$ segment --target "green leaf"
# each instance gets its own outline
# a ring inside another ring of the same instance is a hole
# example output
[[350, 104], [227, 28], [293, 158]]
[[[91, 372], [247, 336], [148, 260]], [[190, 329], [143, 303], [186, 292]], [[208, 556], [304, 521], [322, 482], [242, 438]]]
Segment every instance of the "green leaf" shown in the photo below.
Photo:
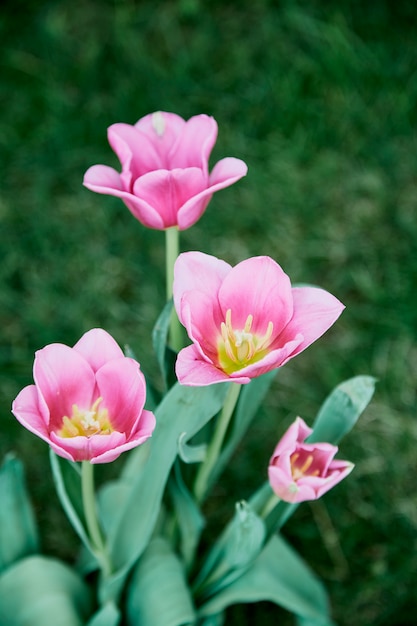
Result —
[[109, 602], [97, 611], [88, 622], [86, 626], [118, 626], [121, 620], [121, 615], [119, 610], [113, 602]]
[[128, 590], [127, 603], [128, 626], [181, 626], [194, 623], [195, 619], [195, 613], [190, 592], [185, 579], [181, 562], [172, 550], [170, 545], [164, 538], [158, 537], [151, 541], [143, 554], [136, 567]]
[[263, 547], [265, 536], [265, 528], [263, 520], [255, 513], [247, 502], [241, 501], [236, 503], [236, 513], [220, 538], [215, 544], [206, 561], [195, 583], [194, 587], [199, 594], [204, 596], [211, 595], [221, 588], [228, 585], [242, 574], [258, 556]]
[[16, 563], [0, 576], [0, 623], [9, 626], [44, 626], [53, 623], [54, 626], [84, 626], [90, 611], [90, 597], [88, 588], [74, 571], [61, 562], [50, 558], [39, 556], [31, 556]]
[[251, 380], [249, 384], [243, 386], [240, 395], [233, 420], [230, 433], [210, 477], [210, 484], [214, 484], [228, 463], [237, 446], [245, 434], [256, 414], [270, 386], [276, 375], [277, 370], [273, 371]]
[[175, 471], [171, 475], [168, 485], [170, 494], [174, 504], [174, 508], [179, 525], [181, 542], [181, 553], [186, 567], [190, 566], [202, 531], [205, 525], [205, 521], [195, 500], [189, 491], [183, 480], [181, 473], [180, 465], [177, 459], [175, 466]]
[[366, 407], [372, 398], [375, 388], [375, 378], [368, 376], [358, 376], [345, 381], [337, 386], [328, 397], [320, 409], [313, 425], [313, 433], [308, 439], [308, 443], [321, 442], [327, 442], [337, 445], [342, 438], [351, 430]]
[[273, 536], [252, 565], [243, 575], [228, 586], [222, 589], [206, 602], [198, 611], [198, 615], [202, 617], [219, 613], [231, 605], [239, 603], [270, 601], [299, 616], [310, 619], [317, 620], [323, 625], [330, 626], [329, 607], [326, 593], [322, 584], [292, 548], [280, 536]]
[[82, 504], [81, 481], [81, 476], [79, 468], [76, 464], [68, 461], [56, 455], [50, 447], [50, 460], [53, 478], [56, 490], [62, 506], [72, 526], [88, 550], [93, 554], [93, 551], [85, 527], [85, 523]]
[[125, 578], [130, 568], [140, 556], [148, 543], [158, 516], [164, 490], [172, 466], [177, 455], [179, 436], [185, 432], [187, 441], [194, 436], [222, 407], [228, 386], [220, 384], [202, 388], [181, 386], [177, 383], [168, 393], [155, 412], [156, 418], [156, 425], [145, 459], [139, 448], [131, 453], [125, 466], [122, 477], [122, 483], [129, 486], [125, 504], [119, 511], [115, 511], [115, 518], [109, 529], [108, 539], [111, 558], [115, 571], [113, 577], [104, 582], [101, 592], [103, 598], [114, 597], [120, 592]]
[[201, 462], [206, 458], [207, 450], [207, 444], [193, 445], [186, 444], [184, 440], [186, 439], [187, 435], [186, 433], [182, 433], [179, 438], [178, 443], [178, 454], [183, 462], [189, 464]]
[[24, 472], [22, 463], [12, 455], [7, 455], [0, 472], [0, 572], [16, 561], [26, 556], [36, 553], [39, 549], [37, 528], [32, 509], [25, 486]]

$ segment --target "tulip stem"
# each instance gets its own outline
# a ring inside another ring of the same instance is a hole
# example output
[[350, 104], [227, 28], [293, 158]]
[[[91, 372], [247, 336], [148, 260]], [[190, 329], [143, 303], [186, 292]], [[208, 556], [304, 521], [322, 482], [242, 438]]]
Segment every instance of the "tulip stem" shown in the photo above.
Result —
[[104, 543], [98, 520], [96, 506], [94, 482], [94, 465], [87, 461], [82, 461], [82, 498], [85, 518], [88, 533], [94, 553], [101, 564], [102, 570], [105, 575], [111, 573], [111, 567], [108, 555]]
[[[179, 231], [177, 226], [165, 229], [166, 237], [166, 289], [167, 301], [169, 301], [173, 296], [174, 265], [179, 253]], [[169, 337], [171, 347], [177, 352], [182, 348], [181, 333], [181, 327], [177, 316], [174, 309], [171, 314]]]
[[222, 411], [217, 422], [213, 437], [208, 447], [206, 458], [200, 466], [196, 479], [194, 487], [194, 493], [198, 502], [201, 502], [206, 494], [208, 480], [220, 453], [226, 432], [240, 393], [241, 385], [236, 383], [231, 383], [228, 391]]

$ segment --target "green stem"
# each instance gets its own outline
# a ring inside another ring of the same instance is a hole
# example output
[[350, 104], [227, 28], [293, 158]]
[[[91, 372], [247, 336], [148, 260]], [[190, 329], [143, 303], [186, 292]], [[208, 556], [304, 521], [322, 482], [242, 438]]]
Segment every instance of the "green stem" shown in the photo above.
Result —
[[[179, 231], [177, 227], [172, 227], [165, 230], [166, 236], [166, 289], [167, 301], [169, 301], [173, 296], [174, 265], [179, 253]], [[182, 347], [181, 332], [181, 327], [174, 308], [171, 315], [169, 337], [171, 346], [175, 351], [179, 351]]]
[[240, 393], [241, 385], [236, 383], [231, 383], [225, 401], [222, 411], [219, 417], [213, 437], [208, 448], [206, 457], [204, 461], [200, 466], [196, 479], [194, 489], [195, 496], [198, 502], [202, 501], [206, 493], [208, 480], [212, 470], [215, 465], [221, 450], [226, 432]]
[[281, 501], [281, 500], [273, 491], [270, 497], [266, 503], [261, 513], [260, 514], [261, 518], [265, 519], [269, 514]]
[[84, 512], [89, 538], [94, 552], [101, 565], [104, 574], [108, 574], [112, 571], [108, 555], [104, 543], [98, 520], [96, 506], [94, 482], [94, 465], [87, 461], [83, 461], [81, 465], [82, 467], [82, 497]]

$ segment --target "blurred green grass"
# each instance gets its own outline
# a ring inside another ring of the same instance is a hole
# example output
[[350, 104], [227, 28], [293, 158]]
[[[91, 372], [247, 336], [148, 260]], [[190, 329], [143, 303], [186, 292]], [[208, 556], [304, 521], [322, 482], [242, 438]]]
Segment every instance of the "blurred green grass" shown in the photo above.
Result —
[[[282, 370], [251, 434], [236, 456], [210, 505], [220, 520], [230, 515], [230, 498], [246, 497], [265, 477], [267, 460], [282, 430], [298, 413], [310, 422], [323, 399], [336, 384], [355, 374], [373, 374], [379, 380], [376, 398], [354, 431], [342, 445], [341, 456], [357, 463], [354, 474], [321, 502], [300, 509], [286, 534], [325, 581], [330, 590], [336, 622], [343, 626], [412, 626], [417, 609], [415, 594], [417, 507], [415, 483], [417, 318], [414, 294], [417, 283], [416, 222], [417, 174], [417, 62], [414, 24], [417, 10], [412, 2], [301, 2], [262, 0], [232, 2], [184, 0], [158, 2], [126, 0], [49, 1], [21, 0], [4, 2], [0, 10], [1, 66], [0, 329], [1, 455], [13, 448], [24, 457], [47, 552], [73, 559], [75, 541], [52, 493], [45, 445], [21, 429], [10, 415], [10, 403], [22, 386], [30, 382], [34, 350], [56, 340], [72, 345], [86, 329], [102, 325], [122, 344], [129, 343], [150, 376], [157, 374], [149, 334], [164, 300], [164, 234], [144, 229], [118, 200], [92, 194], [81, 186], [83, 172], [94, 163], [118, 164], [106, 141], [106, 128], [115, 121], [133, 122], [150, 111], [162, 109], [187, 117], [205, 111], [219, 122], [219, 137], [211, 162], [226, 155], [242, 158], [249, 164], [248, 176], [233, 187], [216, 194], [200, 222], [182, 236], [182, 249], [200, 249], [235, 263], [250, 255], [267, 254], [276, 259], [296, 282], [318, 283], [339, 297], [348, 306], [341, 319], [325, 337]], [[227, 623], [286, 623], [284, 613], [270, 604], [232, 609]]]

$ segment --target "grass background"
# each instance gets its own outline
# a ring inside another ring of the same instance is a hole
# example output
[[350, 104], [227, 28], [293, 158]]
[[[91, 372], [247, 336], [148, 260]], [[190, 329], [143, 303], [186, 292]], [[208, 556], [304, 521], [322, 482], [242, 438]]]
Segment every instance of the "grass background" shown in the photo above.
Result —
[[[46, 445], [22, 429], [10, 414], [10, 403], [23, 385], [30, 383], [34, 350], [56, 340], [71, 345], [89, 328], [102, 325], [122, 344], [129, 342], [149, 375], [157, 374], [150, 343], [150, 330], [164, 302], [164, 234], [141, 227], [119, 200], [94, 194], [81, 187], [83, 172], [95, 162], [119, 166], [106, 141], [106, 127], [117, 121], [132, 123], [154, 109], [173, 111], [187, 118], [202, 111], [217, 118], [220, 133], [212, 161], [232, 155], [248, 162], [249, 175], [233, 187], [216, 194], [201, 221], [182, 236], [182, 249], [200, 249], [235, 263], [251, 255], [266, 254], [276, 259], [295, 282], [317, 283], [338, 296], [348, 307], [336, 325], [301, 357], [283, 368], [251, 433], [234, 460], [209, 505], [220, 520], [230, 515], [231, 498], [247, 497], [265, 478], [267, 460], [281, 432], [299, 414], [310, 423], [323, 399], [338, 382], [357, 374], [371, 374], [379, 379], [375, 400], [341, 447], [341, 456], [357, 463], [351, 477], [314, 506], [302, 506], [284, 532], [329, 587], [336, 622], [343, 626], [412, 626], [417, 610], [415, 591], [417, 506], [416, 487], [416, 321], [417, 63], [415, 27], [417, 12], [413, 1], [365, 3], [356, 0], [299, 2], [264, 0], [217, 1], [51, 0], [8, 0], [0, 8], [1, 63], [0, 330], [0, 454], [13, 449], [24, 459], [46, 552], [72, 561], [76, 542], [54, 496], [48, 469]], [[227, 624], [293, 622], [278, 608], [267, 603], [230, 609]]]

